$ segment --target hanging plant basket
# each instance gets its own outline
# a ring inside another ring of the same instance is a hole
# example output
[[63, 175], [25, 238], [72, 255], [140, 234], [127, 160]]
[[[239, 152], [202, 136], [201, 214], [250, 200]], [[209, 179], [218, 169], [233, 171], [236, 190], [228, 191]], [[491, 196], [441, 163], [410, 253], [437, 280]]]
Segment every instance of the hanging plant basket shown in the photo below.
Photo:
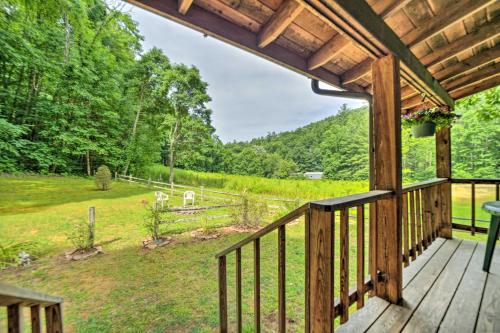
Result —
[[432, 136], [435, 134], [436, 128], [436, 124], [433, 122], [423, 122], [422, 124], [416, 125], [412, 127], [412, 133], [415, 138], [428, 137]]

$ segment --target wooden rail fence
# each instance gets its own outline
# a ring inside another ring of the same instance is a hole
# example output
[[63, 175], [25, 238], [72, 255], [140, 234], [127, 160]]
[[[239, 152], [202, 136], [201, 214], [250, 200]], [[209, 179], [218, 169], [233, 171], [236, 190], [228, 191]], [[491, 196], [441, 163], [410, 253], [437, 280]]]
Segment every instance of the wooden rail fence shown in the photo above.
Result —
[[[41, 313], [43, 309], [45, 313], [45, 332], [50, 333], [63, 333], [63, 316], [62, 307], [63, 299], [59, 297], [42, 294], [28, 289], [11, 286], [0, 282], [0, 306], [7, 306], [7, 332], [12, 333], [20, 333], [24, 332], [23, 313], [24, 308], [30, 308], [31, 330], [32, 333], [42, 333], [42, 324]], [[0, 331], [5, 331], [0, 328]]]

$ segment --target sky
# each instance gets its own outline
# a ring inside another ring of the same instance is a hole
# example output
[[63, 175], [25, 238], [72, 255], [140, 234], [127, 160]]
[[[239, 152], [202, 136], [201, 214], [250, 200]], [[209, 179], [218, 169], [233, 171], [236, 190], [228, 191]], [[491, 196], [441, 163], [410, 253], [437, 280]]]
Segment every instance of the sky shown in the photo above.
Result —
[[200, 71], [203, 80], [209, 83], [208, 92], [212, 99], [209, 106], [213, 111], [212, 120], [217, 134], [223, 142], [244, 141], [257, 137], [264, 136], [270, 132], [280, 132], [292, 130], [335, 114], [341, 105], [345, 103], [352, 107], [363, 106], [363, 101], [317, 96], [310, 90], [310, 79], [248, 52], [210, 37], [204, 37], [201, 33], [142, 9], [126, 3], [123, 11], [128, 12], [137, 23], [140, 31], [144, 38], [143, 45], [144, 52], [153, 47], [161, 48], [172, 62], [196, 66]]

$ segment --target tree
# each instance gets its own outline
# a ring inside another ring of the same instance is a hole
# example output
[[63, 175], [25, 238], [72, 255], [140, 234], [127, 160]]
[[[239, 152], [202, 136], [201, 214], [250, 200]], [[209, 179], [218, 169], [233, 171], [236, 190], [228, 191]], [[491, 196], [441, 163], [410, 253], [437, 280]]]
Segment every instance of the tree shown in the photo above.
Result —
[[105, 191], [109, 189], [111, 185], [111, 181], [112, 177], [111, 173], [108, 167], [104, 165], [101, 165], [97, 170], [96, 174], [95, 175], [95, 182], [98, 189]]

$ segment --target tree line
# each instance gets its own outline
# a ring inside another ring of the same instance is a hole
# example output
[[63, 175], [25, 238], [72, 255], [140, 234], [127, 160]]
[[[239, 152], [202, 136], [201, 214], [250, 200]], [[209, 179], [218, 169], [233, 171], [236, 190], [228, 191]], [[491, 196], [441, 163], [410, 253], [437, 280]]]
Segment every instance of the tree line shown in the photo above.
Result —
[[[352, 110], [343, 105], [336, 115], [293, 131], [278, 134], [274, 133], [246, 142], [234, 142], [223, 144], [216, 134], [212, 122], [206, 83], [195, 66], [172, 63], [160, 49], [141, 50], [142, 38], [136, 24], [120, 5], [114, 7], [104, 0], [55, 0], [39, 1], [1, 0], [0, 5], [0, 166], [0, 172], [26, 172], [91, 175], [101, 163], [107, 165], [114, 172], [135, 173], [149, 165], [159, 163], [169, 166], [174, 177], [174, 167], [200, 171], [219, 172], [279, 178], [284, 178], [310, 171], [323, 171], [327, 178], [353, 180], [368, 179], [368, 112], [366, 108]], [[465, 99], [457, 105], [457, 112], [464, 114], [452, 131], [453, 169], [456, 176], [498, 177], [500, 151], [497, 146], [500, 138], [499, 113], [500, 87]], [[434, 139], [414, 139], [408, 130], [403, 130], [403, 172], [407, 179], [425, 179], [434, 176]]]

